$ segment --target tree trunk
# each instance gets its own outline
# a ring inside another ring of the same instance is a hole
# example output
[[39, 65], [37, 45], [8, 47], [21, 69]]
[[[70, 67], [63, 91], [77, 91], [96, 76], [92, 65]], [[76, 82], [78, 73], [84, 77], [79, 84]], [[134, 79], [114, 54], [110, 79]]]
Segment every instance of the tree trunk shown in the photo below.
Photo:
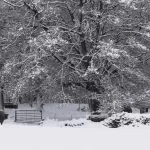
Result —
[[1, 92], [0, 101], [0, 110], [2, 110], [3, 112], [4, 108], [4, 93], [3, 89], [4, 91], [4, 86], [2, 84], [1, 88]]
[[87, 53], [86, 43], [85, 39], [85, 35], [82, 31], [83, 15], [82, 12], [83, 14], [82, 10], [83, 6], [84, 5], [83, 0], [80, 0], [79, 8], [80, 6], [79, 11], [80, 11], [79, 14], [79, 21], [80, 25], [79, 28], [80, 36], [80, 40], [81, 44], [80, 42], [81, 46], [81, 53], [85, 56]]

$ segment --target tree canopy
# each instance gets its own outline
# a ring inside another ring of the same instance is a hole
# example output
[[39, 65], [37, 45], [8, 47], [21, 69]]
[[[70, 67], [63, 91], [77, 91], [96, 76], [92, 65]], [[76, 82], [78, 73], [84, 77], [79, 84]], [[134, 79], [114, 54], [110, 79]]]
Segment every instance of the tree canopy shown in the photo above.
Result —
[[142, 95], [144, 91], [149, 90], [150, 85], [149, 66], [150, 53], [149, 49], [150, 31], [150, 2], [146, 0], [63, 0], [2, 0], [0, 3], [0, 44], [0, 53], [1, 85], [5, 85], [5, 91], [7, 95], [15, 100], [17, 96], [22, 96], [30, 92], [30, 99], [35, 100], [38, 94], [42, 100], [47, 100], [60, 99], [66, 101], [75, 101], [79, 99], [89, 98], [93, 97], [105, 103], [121, 103], [135, 101], [140, 94]]

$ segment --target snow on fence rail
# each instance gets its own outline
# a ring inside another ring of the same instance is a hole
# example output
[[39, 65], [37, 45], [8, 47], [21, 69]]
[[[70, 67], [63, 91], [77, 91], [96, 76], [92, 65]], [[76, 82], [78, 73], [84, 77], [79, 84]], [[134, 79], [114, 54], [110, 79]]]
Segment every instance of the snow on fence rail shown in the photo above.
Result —
[[26, 123], [36, 123], [42, 121], [42, 110], [15, 110], [15, 122]]

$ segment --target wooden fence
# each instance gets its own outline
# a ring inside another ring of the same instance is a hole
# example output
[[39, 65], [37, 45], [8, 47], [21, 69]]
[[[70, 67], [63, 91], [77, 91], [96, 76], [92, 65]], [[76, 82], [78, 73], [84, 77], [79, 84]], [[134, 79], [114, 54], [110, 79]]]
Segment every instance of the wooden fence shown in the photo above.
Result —
[[15, 110], [15, 122], [26, 123], [37, 123], [41, 121], [42, 121], [42, 110]]

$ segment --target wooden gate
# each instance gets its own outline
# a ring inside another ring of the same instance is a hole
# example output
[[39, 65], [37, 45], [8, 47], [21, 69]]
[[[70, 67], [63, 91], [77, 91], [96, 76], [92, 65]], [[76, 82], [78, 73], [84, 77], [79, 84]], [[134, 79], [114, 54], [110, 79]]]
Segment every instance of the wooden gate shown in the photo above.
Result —
[[37, 123], [41, 121], [42, 121], [42, 110], [15, 110], [15, 122], [26, 123]]

